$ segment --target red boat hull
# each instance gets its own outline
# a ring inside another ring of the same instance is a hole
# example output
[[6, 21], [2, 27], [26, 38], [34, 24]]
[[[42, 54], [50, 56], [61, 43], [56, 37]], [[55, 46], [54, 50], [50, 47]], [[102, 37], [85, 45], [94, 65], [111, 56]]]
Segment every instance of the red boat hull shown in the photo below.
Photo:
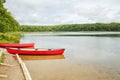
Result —
[[56, 55], [63, 54], [65, 49], [37, 49], [39, 50], [33, 49], [24, 49], [10, 48], [6, 48], [9, 53], [14, 54], [28, 55]]
[[34, 43], [30, 43], [22, 44], [18, 44], [6, 43], [0, 43], [0, 47], [3, 48], [11, 47], [12, 48], [34, 48]]

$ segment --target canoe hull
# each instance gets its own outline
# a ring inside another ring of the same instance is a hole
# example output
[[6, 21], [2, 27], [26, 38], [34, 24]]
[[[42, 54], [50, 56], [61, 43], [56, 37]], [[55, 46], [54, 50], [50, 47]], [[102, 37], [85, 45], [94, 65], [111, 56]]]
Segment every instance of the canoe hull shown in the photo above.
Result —
[[6, 43], [0, 43], [0, 47], [2, 48], [6, 48], [10, 47], [13, 48], [34, 48], [34, 43], [30, 43], [22, 44], [18, 44]]
[[34, 50], [36, 49], [32, 50], [30, 49], [26, 50], [22, 50], [10, 48], [6, 48], [9, 53], [14, 54], [27, 55], [58, 55], [63, 54], [65, 49], [57, 49], [51, 50], [53, 49], [49, 50], [50, 49], [42, 50]]

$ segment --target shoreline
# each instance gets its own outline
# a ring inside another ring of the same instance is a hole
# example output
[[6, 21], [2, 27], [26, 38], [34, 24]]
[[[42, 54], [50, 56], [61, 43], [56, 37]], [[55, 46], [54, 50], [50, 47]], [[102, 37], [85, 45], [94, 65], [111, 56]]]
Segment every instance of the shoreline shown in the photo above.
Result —
[[[3, 50], [5, 54], [4, 53], [5, 59], [3, 64], [5, 64], [5, 65], [1, 65], [0, 63], [0, 75], [3, 75], [3, 77], [0, 77], [0, 80], [25, 80], [25, 78], [21, 67], [19, 63], [18, 62], [17, 57], [16, 59], [15, 55], [9, 54], [3, 49], [1, 50]], [[8, 65], [6, 65], [6, 64], [7, 64]]]

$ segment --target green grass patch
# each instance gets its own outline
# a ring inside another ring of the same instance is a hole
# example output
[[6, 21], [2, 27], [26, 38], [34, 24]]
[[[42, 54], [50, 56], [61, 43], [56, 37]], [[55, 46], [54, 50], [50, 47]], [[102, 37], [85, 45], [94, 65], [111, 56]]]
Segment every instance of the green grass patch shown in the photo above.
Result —
[[17, 34], [9, 33], [0, 33], [0, 43], [19, 43], [21, 35], [16, 33]]
[[3, 63], [5, 58], [4, 55], [4, 53], [0, 53], [0, 63]]

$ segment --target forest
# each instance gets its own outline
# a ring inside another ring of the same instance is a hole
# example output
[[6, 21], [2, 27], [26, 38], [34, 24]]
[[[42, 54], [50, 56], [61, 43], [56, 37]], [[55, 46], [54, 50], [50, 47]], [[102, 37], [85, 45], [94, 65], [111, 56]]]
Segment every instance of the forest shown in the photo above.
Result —
[[112, 22], [113, 23], [101, 23], [87, 24], [69, 24], [61, 25], [47, 26], [38, 26], [32, 25], [34, 26], [30, 25], [21, 25], [20, 30], [20, 31], [25, 32], [41, 32], [54, 31], [52, 32], [57, 31], [120, 31], [120, 23], [116, 23]]

